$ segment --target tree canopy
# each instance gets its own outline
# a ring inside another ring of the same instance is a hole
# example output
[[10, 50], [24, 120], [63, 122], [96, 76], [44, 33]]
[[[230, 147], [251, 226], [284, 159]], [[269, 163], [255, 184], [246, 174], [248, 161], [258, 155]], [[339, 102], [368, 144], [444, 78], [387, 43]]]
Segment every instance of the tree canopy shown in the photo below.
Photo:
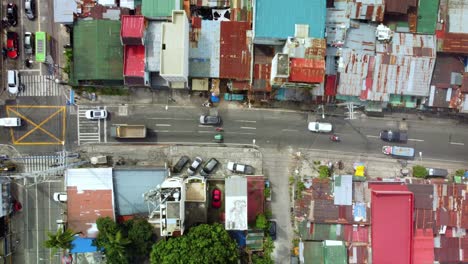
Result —
[[237, 246], [235, 242], [221, 224], [217, 224], [211, 225], [203, 224], [196, 227], [191, 228], [189, 232], [179, 237], [171, 238], [166, 241], [161, 241], [154, 245], [152, 250], [150, 259], [152, 264], [193, 263], [224, 263], [228, 264], [237, 262], [239, 256]]
[[53, 253], [54, 253], [59, 249], [67, 250], [72, 248], [72, 242], [76, 233], [70, 229], [66, 229], [64, 232], [62, 228], [60, 228], [55, 232], [57, 233], [52, 233], [48, 232], [48, 240], [45, 241], [45, 247], [53, 249]]

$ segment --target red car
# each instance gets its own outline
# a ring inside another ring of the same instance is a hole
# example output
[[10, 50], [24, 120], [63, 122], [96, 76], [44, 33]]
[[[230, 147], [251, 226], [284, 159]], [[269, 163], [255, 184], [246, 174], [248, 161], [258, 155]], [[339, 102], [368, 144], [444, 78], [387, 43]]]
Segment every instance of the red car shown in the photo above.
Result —
[[7, 32], [7, 54], [8, 58], [13, 59], [17, 59], [19, 54], [18, 49], [18, 34], [15, 32]]
[[222, 194], [221, 190], [217, 189], [214, 189], [212, 192], [212, 207], [215, 208], [220, 208], [221, 206], [221, 198]]

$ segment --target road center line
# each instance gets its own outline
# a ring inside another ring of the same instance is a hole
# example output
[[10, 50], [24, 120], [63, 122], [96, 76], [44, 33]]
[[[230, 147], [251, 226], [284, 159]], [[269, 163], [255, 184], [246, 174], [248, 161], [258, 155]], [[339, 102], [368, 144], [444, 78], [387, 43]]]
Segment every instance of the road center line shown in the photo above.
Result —
[[211, 133], [211, 134], [215, 132], [211, 131], [198, 131], [198, 133]]
[[408, 141], [414, 141], [418, 142], [422, 142], [425, 140], [419, 139], [408, 139]]
[[463, 146], [466, 144], [459, 142], [448, 142], [453, 145], [458, 145]]
[[205, 125], [198, 125], [198, 127], [203, 128], [209, 128], [213, 126]]
[[287, 132], [298, 132], [298, 130], [296, 129], [282, 129], [282, 131]]
[[165, 130], [151, 130], [158, 133], [193, 133], [193, 131], [181, 131]]
[[193, 120], [195, 119], [183, 118], [174, 118], [166, 117], [168, 118], [164, 117], [156, 117], [154, 118], [148, 118], [146, 119], [157, 120], [175, 120], [188, 121]]
[[257, 128], [253, 127], [239, 127], [242, 129], [247, 129], [254, 130]]
[[258, 121], [250, 120], [234, 120], [237, 122], [253, 123], [256, 123]]
[[163, 127], [169, 127], [172, 125], [168, 124], [156, 124], [156, 126]]
[[379, 136], [371, 135], [366, 135], [366, 137], [371, 138], [379, 138]]

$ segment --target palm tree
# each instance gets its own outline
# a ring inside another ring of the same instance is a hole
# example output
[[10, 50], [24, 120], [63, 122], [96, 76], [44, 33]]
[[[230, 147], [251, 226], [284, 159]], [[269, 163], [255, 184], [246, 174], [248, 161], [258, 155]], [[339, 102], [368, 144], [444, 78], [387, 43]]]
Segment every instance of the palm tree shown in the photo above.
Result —
[[67, 250], [71, 249], [72, 247], [72, 241], [74, 240], [74, 236], [79, 233], [76, 233], [70, 229], [66, 229], [64, 232], [62, 228], [60, 228], [54, 233], [48, 232], [47, 236], [48, 234], [49, 239], [45, 241], [45, 247], [53, 249], [53, 254], [55, 254], [58, 249]]
[[106, 257], [107, 257], [109, 262], [114, 263], [127, 263], [128, 256], [127, 255], [126, 246], [132, 242], [127, 238], [123, 237], [121, 231], [118, 231], [115, 235], [107, 233], [108, 244], [103, 245]]

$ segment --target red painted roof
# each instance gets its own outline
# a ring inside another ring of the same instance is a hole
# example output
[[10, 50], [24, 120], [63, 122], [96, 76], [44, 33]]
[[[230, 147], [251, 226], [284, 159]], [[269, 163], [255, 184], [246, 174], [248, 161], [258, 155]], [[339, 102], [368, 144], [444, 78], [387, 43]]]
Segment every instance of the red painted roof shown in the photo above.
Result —
[[247, 193], [248, 201], [248, 223], [254, 223], [257, 215], [264, 212], [264, 176], [248, 176], [247, 179], [247, 187], [248, 195]]
[[406, 191], [382, 191], [373, 189], [371, 197], [372, 245], [372, 263], [404, 263], [413, 264], [412, 254], [413, 226], [413, 203], [414, 205], [413, 193]]
[[336, 81], [337, 77], [336, 75], [328, 75], [326, 79], [325, 94], [325, 96], [336, 96], [337, 92], [337, 85]]
[[434, 244], [433, 231], [430, 229], [423, 230], [419, 229], [415, 231], [414, 244], [414, 264], [419, 264], [434, 263]]
[[124, 15], [121, 19], [121, 36], [123, 44], [129, 44], [134, 45], [138, 44], [143, 45], [142, 40], [144, 35], [145, 27], [145, 20], [144, 16]]
[[124, 76], [144, 77], [145, 61], [145, 47], [142, 45], [126, 45], [124, 52]]
[[321, 59], [321, 60], [310, 59], [296, 58], [290, 58], [290, 74], [289, 81], [293, 82], [316, 83], [321, 83], [324, 81], [325, 71], [325, 61]]
[[220, 68], [219, 77], [224, 78], [242, 80], [248, 80], [250, 76], [251, 54], [248, 47], [247, 38], [247, 30], [251, 30], [249, 22], [225, 21], [221, 21], [220, 52]]

